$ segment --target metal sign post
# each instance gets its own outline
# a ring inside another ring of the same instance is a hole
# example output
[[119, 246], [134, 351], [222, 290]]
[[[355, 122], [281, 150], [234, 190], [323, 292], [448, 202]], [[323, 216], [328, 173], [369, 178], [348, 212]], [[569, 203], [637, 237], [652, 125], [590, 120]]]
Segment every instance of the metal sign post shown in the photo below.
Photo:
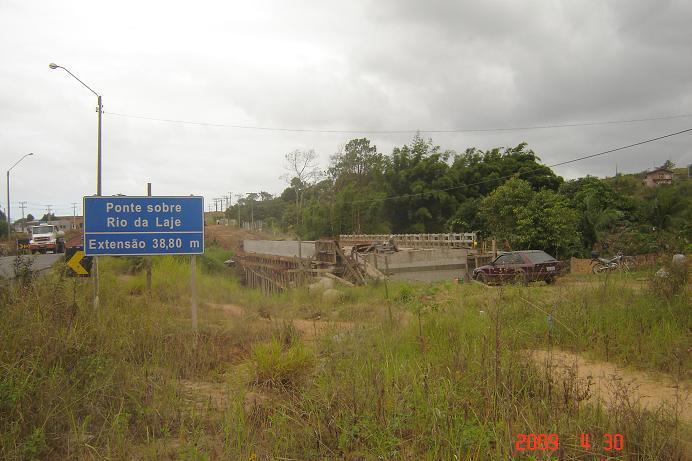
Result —
[[193, 333], [197, 334], [197, 297], [196, 274], [196, 255], [192, 254], [191, 257], [191, 279], [190, 283], [191, 291], [191, 311], [192, 327]]

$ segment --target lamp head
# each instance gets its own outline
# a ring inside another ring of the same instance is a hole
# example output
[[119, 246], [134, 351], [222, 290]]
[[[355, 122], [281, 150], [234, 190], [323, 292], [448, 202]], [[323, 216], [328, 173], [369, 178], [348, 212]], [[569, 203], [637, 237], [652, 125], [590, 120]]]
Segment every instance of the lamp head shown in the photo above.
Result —
[[49, 68], [54, 69], [58, 69], [56, 68], [61, 67], [54, 63], [50, 63], [49, 66]]

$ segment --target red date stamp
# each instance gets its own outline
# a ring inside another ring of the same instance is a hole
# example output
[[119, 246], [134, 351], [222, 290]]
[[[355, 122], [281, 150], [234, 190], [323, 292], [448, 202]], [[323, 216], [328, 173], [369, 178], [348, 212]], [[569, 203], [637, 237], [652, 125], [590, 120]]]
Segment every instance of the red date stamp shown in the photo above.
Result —
[[[550, 452], [557, 451], [560, 446], [560, 439], [558, 433], [518, 433], [515, 439], [514, 448], [516, 452], [527, 452], [546, 451]], [[605, 433], [602, 440], [601, 447], [603, 451], [612, 454], [622, 451], [625, 445], [624, 436], [619, 433]], [[590, 433], [581, 433], [579, 437], [579, 445], [581, 449], [588, 451], [596, 448], [592, 443], [593, 439]]]
[[[624, 447], [624, 436], [618, 433], [614, 434], [608, 433], [604, 433], [603, 438], [602, 447], [603, 451], [611, 452], [612, 451], [621, 451]], [[590, 434], [581, 433], [580, 436], [580, 446], [589, 451], [592, 447], [590, 440]]]
[[515, 451], [554, 451], [559, 449], [559, 436], [555, 433], [545, 434], [547, 433], [534, 434], [536, 433], [522, 434], [517, 434], [517, 438], [515, 442]]

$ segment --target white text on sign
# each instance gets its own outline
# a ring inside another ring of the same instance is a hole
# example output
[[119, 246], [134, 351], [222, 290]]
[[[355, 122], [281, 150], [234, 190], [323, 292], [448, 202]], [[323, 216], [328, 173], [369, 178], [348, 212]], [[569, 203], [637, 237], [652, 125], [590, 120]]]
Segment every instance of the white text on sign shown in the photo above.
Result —
[[[154, 220], [152, 227], [158, 229], [165, 229], [174, 230], [182, 225], [181, 219], [173, 217], [159, 219], [157, 216]], [[106, 220], [106, 226], [110, 228], [115, 228], [126, 227], [130, 224], [126, 218], [108, 217]], [[132, 223], [135, 227], [142, 228], [150, 228], [149, 220], [145, 218], [135, 218]]]
[[121, 204], [110, 202], [106, 202], [106, 212], [108, 213], [112, 212], [119, 213], [139, 213], [145, 210], [150, 213], [162, 213], [160, 212], [169, 213], [182, 212], [182, 205], [178, 204], [169, 204], [165, 202], [158, 204], [148, 204], [145, 206], [135, 203], [125, 204]]

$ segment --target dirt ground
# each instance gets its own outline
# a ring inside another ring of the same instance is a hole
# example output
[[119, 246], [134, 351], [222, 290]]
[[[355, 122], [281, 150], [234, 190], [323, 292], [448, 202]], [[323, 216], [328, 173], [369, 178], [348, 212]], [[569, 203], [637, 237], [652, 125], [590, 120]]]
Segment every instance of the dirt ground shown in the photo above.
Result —
[[557, 350], [548, 351], [544, 350], [529, 351], [535, 363], [547, 370], [557, 378], [562, 376], [568, 368], [576, 365], [578, 379], [586, 379], [590, 377], [593, 384], [591, 388], [593, 398], [597, 398], [606, 403], [613, 402], [618, 388], [622, 389], [623, 385], [627, 386], [631, 401], [638, 401], [642, 407], [653, 411], [664, 405], [668, 405], [678, 409], [682, 420], [692, 423], [692, 382], [685, 380], [677, 382], [667, 375], [647, 373], [623, 368], [608, 362], [604, 362], [588, 360], [574, 353]]
[[269, 238], [258, 232], [250, 231], [230, 226], [220, 225], [210, 225], [205, 225], [205, 242], [207, 245], [214, 244], [219, 246], [224, 249], [228, 250], [239, 251], [242, 247], [243, 240], [259, 240]]
[[[304, 342], [313, 342], [323, 334], [329, 332], [340, 332], [350, 330], [356, 327], [355, 322], [335, 321], [326, 321], [318, 319], [313, 320], [276, 318], [272, 320], [267, 318], [258, 318], [257, 321], [266, 322], [278, 321], [279, 322], [291, 322]], [[241, 306], [234, 304], [219, 304], [207, 303], [208, 306], [222, 311], [231, 317], [239, 318], [246, 315], [245, 309]]]
[[[305, 344], [313, 344], [322, 334], [343, 332], [353, 329], [358, 325], [354, 322], [332, 321], [276, 318], [272, 319], [262, 317], [248, 316], [247, 310], [240, 305], [228, 303], [223, 304], [205, 303], [209, 308], [220, 310], [230, 318], [239, 319], [244, 318], [248, 321], [266, 324], [273, 322], [291, 322]], [[224, 383], [204, 381], [180, 380], [181, 390], [186, 396], [188, 401], [200, 409], [212, 408], [219, 409], [224, 409], [229, 401], [230, 387]], [[246, 394], [244, 398], [244, 408], [250, 415], [256, 408], [266, 404], [271, 398], [271, 394], [264, 390], [256, 390]]]

